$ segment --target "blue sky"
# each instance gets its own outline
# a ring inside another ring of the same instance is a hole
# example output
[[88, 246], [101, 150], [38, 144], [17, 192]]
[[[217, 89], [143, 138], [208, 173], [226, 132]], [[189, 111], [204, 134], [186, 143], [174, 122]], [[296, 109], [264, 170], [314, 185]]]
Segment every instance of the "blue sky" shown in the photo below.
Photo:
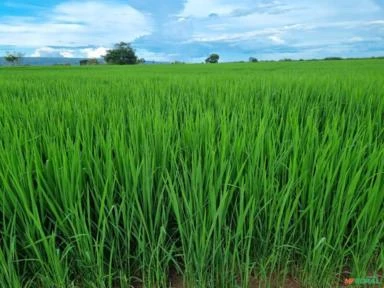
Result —
[[235, 1], [221, 0], [82, 0], [75, 1], [57, 0], [3, 0], [0, 4], [0, 56], [12, 51], [23, 52], [26, 56], [57, 57], [100, 57], [115, 43], [120, 41], [131, 42], [138, 55], [148, 60], [202, 62], [211, 52], [219, 53], [222, 61], [246, 60], [251, 56], [261, 59], [302, 58], [317, 58], [331, 56], [353, 57], [384, 56], [384, 0], [239, 0]]

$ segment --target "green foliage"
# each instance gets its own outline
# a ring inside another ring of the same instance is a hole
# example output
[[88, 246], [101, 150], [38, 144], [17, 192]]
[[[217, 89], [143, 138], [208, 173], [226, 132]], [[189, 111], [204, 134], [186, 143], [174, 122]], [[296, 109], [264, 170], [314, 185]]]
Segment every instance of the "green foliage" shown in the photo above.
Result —
[[284, 287], [284, 277], [298, 278], [301, 287], [339, 287], [337, 275], [346, 270], [354, 277], [362, 278], [384, 269], [384, 189], [384, 131], [383, 127], [384, 103], [383, 95], [384, 75], [382, 60], [346, 61], [284, 62], [208, 65], [139, 65], [127, 68], [117, 66], [79, 67], [34, 67], [18, 69], [2, 68], [0, 74], [0, 281], [2, 287], [139, 287], [168, 287], [178, 273], [187, 287], [249, 287], [250, 279], [259, 278], [261, 287]]
[[180, 64], [185, 64], [185, 62], [181, 61], [174, 61], [170, 64], [177, 64], [175, 65]]
[[249, 62], [254, 63], [258, 62], [258, 59], [254, 57], [250, 57], [249, 60]]
[[7, 53], [5, 57], [4, 55], [4, 60], [9, 63], [13, 65], [17, 65], [21, 62], [23, 55], [22, 53]]
[[115, 45], [114, 49], [108, 50], [106, 55], [104, 57], [105, 61], [109, 64], [116, 64], [121, 65], [132, 64], [136, 64], [138, 63], [138, 59], [136, 55], [134, 50], [129, 43], [121, 42], [116, 44]]
[[343, 60], [343, 58], [341, 57], [328, 57], [324, 58], [324, 60]]
[[219, 59], [220, 58], [218, 54], [215, 53], [211, 54], [207, 59], [206, 57], [205, 63], [218, 63]]
[[141, 58], [137, 60], [137, 63], [139, 64], [143, 64], [147, 61], [143, 58]]
[[88, 59], [80, 60], [80, 64], [81, 66], [88, 65], [96, 65], [100, 64], [98, 60], [99, 59], [91, 58], [93, 59]]

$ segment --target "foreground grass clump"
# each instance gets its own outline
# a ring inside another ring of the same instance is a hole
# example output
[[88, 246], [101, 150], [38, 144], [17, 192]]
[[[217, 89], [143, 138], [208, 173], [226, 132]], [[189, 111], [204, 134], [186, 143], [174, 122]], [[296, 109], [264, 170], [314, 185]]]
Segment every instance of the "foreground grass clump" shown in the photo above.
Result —
[[169, 287], [175, 278], [186, 287], [248, 287], [249, 283], [258, 283], [263, 287], [280, 287], [287, 278], [305, 287], [336, 287], [339, 275], [348, 271], [356, 278], [380, 272], [384, 269], [384, 67], [382, 61], [361, 61], [278, 63], [164, 66], [0, 69], [0, 283], [5, 287]]

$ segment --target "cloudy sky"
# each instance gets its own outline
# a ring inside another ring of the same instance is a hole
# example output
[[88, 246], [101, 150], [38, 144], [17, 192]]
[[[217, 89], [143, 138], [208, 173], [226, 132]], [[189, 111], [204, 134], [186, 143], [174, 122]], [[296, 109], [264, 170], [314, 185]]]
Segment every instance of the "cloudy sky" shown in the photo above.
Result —
[[384, 56], [384, 0], [205, 0], [43, 0], [0, 0], [0, 56], [12, 51], [23, 52], [26, 56], [45, 57], [100, 57], [115, 43], [120, 41], [131, 42], [138, 55], [148, 60], [165, 61], [180, 60], [194, 62], [200, 62], [213, 52], [219, 53], [223, 61], [246, 60], [251, 56], [261, 59], [302, 58], [315, 58], [331, 56], [357, 57], [374, 56]]

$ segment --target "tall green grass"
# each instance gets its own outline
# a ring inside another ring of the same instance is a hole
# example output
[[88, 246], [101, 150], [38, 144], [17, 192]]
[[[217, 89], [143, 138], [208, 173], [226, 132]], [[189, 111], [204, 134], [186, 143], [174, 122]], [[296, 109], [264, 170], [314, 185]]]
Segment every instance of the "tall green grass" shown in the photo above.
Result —
[[295, 279], [303, 287], [336, 287], [339, 275], [347, 271], [357, 278], [382, 272], [384, 268], [384, 73], [382, 61], [359, 61], [162, 66], [0, 69], [0, 283], [5, 287], [170, 287], [173, 278], [182, 277], [185, 287], [248, 287], [253, 279], [258, 279], [261, 287], [282, 287], [286, 278]]

